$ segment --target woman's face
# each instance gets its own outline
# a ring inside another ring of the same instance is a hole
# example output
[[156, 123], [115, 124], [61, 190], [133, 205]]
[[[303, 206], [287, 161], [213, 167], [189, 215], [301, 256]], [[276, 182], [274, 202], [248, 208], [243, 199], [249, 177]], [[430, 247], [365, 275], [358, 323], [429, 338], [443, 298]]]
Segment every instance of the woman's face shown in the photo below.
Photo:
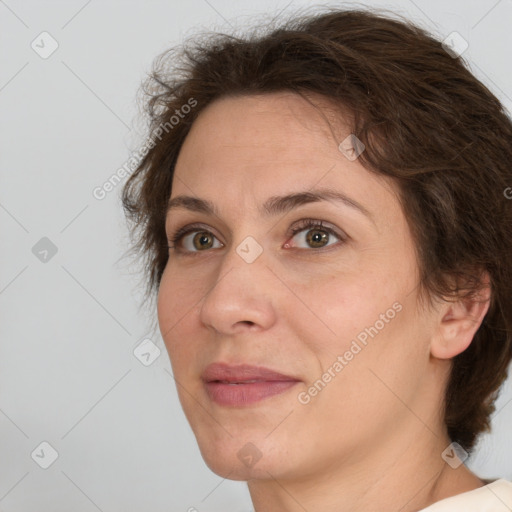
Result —
[[339, 124], [336, 141], [320, 111], [293, 92], [220, 99], [203, 111], [184, 142], [176, 165], [171, 200], [185, 195], [197, 199], [176, 201], [165, 222], [169, 240], [183, 227], [192, 226], [171, 250], [159, 291], [158, 314], [161, 332], [169, 354], [180, 400], [206, 463], [216, 473], [234, 479], [305, 477], [380, 451], [382, 441], [400, 430], [417, 428], [423, 412], [436, 407], [443, 384], [426, 389], [432, 319], [417, 305], [418, 270], [412, 238], [391, 180], [365, 170], [354, 153], [345, 152], [350, 131]]

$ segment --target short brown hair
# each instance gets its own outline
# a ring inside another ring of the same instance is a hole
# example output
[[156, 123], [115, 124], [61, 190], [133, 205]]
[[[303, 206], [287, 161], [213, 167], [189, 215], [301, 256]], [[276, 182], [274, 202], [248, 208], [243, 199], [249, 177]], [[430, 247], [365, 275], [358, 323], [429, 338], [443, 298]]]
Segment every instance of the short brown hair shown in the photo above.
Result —
[[[160, 54], [144, 86], [152, 144], [123, 188], [122, 202], [136, 240], [132, 249], [144, 258], [148, 296], [157, 291], [168, 258], [165, 218], [177, 156], [192, 124], [205, 107], [220, 97], [290, 91], [303, 95], [317, 93], [353, 114], [351, 130], [367, 147], [359, 159], [368, 170], [393, 177], [399, 185], [402, 207], [415, 239], [421, 275], [421, 290], [439, 298], [473, 294], [480, 289], [482, 269], [490, 275], [491, 295], [490, 308], [468, 349], [455, 357], [444, 401], [444, 416], [450, 438], [471, 452], [479, 433], [490, 430], [490, 414], [495, 410], [494, 403], [512, 357], [512, 201], [505, 196], [512, 183], [512, 123], [497, 98], [469, 71], [463, 59], [448, 53], [442, 43], [425, 30], [404, 19], [396, 19], [377, 11], [328, 9], [309, 16], [300, 15], [262, 34], [256, 32], [241, 37], [215, 33]], [[175, 124], [168, 123], [172, 115], [192, 100], [197, 104]]]

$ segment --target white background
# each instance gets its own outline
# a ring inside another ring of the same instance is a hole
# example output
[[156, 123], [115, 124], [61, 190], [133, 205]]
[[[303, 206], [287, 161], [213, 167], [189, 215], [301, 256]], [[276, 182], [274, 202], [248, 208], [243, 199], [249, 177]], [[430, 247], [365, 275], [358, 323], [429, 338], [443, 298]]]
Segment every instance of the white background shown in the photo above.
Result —
[[[149, 314], [137, 308], [141, 299], [140, 278], [122, 255], [130, 247], [119, 199], [120, 185], [100, 202], [91, 193], [122, 166], [143, 139], [137, 120], [136, 92], [157, 54], [200, 29], [226, 30], [250, 22], [252, 16], [316, 3], [303, 1], [253, 0], [126, 1], [114, 0], [69, 1], [0, 0], [0, 131], [1, 151], [0, 224], [2, 259], [0, 274], [1, 339], [0, 378], [0, 512], [186, 511], [193, 506], [199, 511], [239, 511], [252, 509], [245, 483], [226, 481], [210, 472], [202, 461], [194, 438], [180, 408], [165, 348]], [[456, 30], [470, 43], [465, 55], [473, 71], [509, 108], [512, 104], [512, 71], [510, 64], [512, 0], [405, 0], [392, 2], [364, 2], [360, 4], [385, 7], [405, 15], [443, 37]], [[483, 478], [512, 478], [512, 445], [509, 434], [512, 418], [512, 387], [508, 381], [498, 402], [491, 435], [484, 436], [469, 466]], [[149, 336], [162, 354], [147, 368], [133, 354], [134, 348]], [[30, 46], [44, 30], [50, 33], [60, 46], [47, 60], [40, 57]], [[30, 456], [46, 440], [58, 453], [58, 459], [44, 470]], [[44, 264], [31, 250], [42, 237], [50, 238], [58, 252]]]

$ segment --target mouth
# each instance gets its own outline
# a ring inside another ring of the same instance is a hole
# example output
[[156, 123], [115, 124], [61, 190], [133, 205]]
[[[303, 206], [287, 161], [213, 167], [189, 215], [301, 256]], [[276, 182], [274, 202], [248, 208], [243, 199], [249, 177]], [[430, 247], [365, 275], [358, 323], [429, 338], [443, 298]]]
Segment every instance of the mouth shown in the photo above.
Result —
[[211, 400], [220, 405], [230, 407], [241, 407], [253, 404], [270, 397], [283, 393], [300, 382], [297, 378], [279, 373], [264, 367], [248, 365], [238, 365], [234, 366], [223, 363], [215, 363], [208, 366], [202, 374], [202, 378], [207, 393]]

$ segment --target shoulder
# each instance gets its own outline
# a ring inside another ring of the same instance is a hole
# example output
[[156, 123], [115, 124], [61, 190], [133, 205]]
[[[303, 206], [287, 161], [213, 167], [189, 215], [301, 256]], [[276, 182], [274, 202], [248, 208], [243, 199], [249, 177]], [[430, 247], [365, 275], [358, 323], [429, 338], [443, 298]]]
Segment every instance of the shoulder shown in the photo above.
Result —
[[483, 480], [487, 484], [479, 488], [448, 498], [441, 500], [417, 512], [510, 512], [512, 509], [512, 482], [502, 478], [494, 480]]

